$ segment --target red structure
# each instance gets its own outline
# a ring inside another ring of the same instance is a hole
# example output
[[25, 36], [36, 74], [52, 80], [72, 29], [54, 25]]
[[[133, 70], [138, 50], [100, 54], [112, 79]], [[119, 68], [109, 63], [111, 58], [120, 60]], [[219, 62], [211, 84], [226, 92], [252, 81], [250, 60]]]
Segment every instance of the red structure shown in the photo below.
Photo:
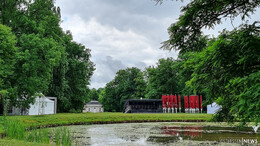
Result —
[[199, 95], [195, 96], [195, 106], [196, 112], [199, 112], [199, 96], [197, 96]]
[[202, 95], [200, 95], [200, 106], [201, 114], [203, 110], [202, 103]]
[[170, 108], [172, 108], [174, 107], [174, 96], [172, 95], [170, 95], [170, 105], [171, 103]]
[[179, 112], [181, 112], [181, 97], [182, 96], [178, 95], [178, 99], [179, 103], [178, 101], [179, 105]]
[[190, 95], [190, 101], [189, 99], [190, 103], [190, 111], [191, 113], [195, 113], [196, 105], [196, 96], [194, 95]]
[[166, 95], [162, 95], [162, 104], [163, 112], [165, 112], [166, 108], [166, 103], [167, 105], [166, 100]]
[[177, 102], [177, 95], [174, 96], [175, 107], [175, 111], [177, 114], [177, 107], [178, 109]]
[[184, 104], [185, 112], [188, 112], [189, 105], [188, 100], [188, 96], [184, 96]]
[[[175, 112], [177, 113], [177, 109], [179, 108], [179, 112], [181, 112], [181, 95], [178, 95], [178, 98], [176, 94], [174, 95], [162, 95], [162, 104], [163, 112], [172, 112], [173, 113], [175, 108]], [[202, 95], [198, 96], [199, 95], [192, 95], [188, 96], [184, 96], [184, 108], [186, 114], [188, 112], [193, 113], [198, 112], [203, 110], [202, 103]], [[167, 110], [168, 108], [168, 111]]]
[[193, 96], [189, 96], [189, 107], [190, 107], [189, 111], [192, 112], [193, 106]]
[[171, 96], [167, 95], [167, 108], [171, 107], [170, 106], [170, 97]]
[[162, 107], [165, 108], [166, 106], [166, 95], [162, 95]]

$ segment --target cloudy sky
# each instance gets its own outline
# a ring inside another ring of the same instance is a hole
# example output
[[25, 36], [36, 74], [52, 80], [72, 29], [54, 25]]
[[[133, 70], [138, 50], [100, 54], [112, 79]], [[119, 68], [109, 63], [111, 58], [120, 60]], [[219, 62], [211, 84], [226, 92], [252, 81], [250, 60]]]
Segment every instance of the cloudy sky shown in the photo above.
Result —
[[[65, 30], [70, 30], [73, 35], [73, 39], [77, 42], [82, 44], [91, 49], [91, 59], [95, 64], [96, 69], [91, 79], [91, 83], [90, 88], [99, 88], [103, 86], [114, 78], [115, 74], [119, 69], [123, 69], [129, 67], [136, 67], [143, 69], [151, 65], [155, 65], [159, 58], [163, 58], [170, 57], [177, 58], [178, 52], [172, 51], [164, 51], [159, 49], [161, 45], [160, 43], [168, 39], [167, 28], [178, 19], [180, 12], [180, 7], [185, 5], [189, 0], [184, 0], [184, 2], [177, 1], [166, 1], [160, 5], [151, 0], [57, 0], [55, 5], [60, 7], [63, 22], [60, 26]], [[210, 34], [217, 35], [219, 31], [225, 28], [230, 30], [234, 27], [230, 24], [230, 20], [226, 20], [223, 24], [218, 26], [213, 30], [204, 30], [204, 34]], [[259, 20], [260, 10], [258, 9], [256, 13], [250, 17], [253, 20]], [[235, 27], [239, 24], [241, 24], [241, 20], [239, 19], [232, 22]]]

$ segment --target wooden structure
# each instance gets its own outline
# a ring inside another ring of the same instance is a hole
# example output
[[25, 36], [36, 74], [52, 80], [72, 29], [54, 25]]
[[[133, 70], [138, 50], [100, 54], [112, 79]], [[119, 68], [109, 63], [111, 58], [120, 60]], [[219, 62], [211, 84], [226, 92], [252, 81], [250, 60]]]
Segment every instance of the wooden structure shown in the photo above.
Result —
[[123, 112], [126, 113], [161, 113], [163, 112], [162, 107], [162, 100], [160, 99], [129, 99], [125, 101], [124, 106]]

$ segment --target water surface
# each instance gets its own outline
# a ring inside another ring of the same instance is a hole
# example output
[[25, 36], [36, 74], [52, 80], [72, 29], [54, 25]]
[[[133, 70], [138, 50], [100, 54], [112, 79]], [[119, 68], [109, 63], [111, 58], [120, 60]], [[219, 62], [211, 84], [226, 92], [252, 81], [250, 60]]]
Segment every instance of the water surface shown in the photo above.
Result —
[[227, 125], [216, 124], [206, 123], [192, 123], [184, 122], [186, 123], [170, 122], [161, 122], [159, 123], [129, 123], [115, 124], [93, 125], [87, 125], [67, 126], [74, 134], [74, 140], [76, 140], [79, 145], [130, 145], [134, 146], [143, 145], [231, 145], [252, 144], [256, 145], [260, 143], [260, 133], [254, 133], [251, 127], [246, 128], [238, 130], [236, 127], [231, 127]]

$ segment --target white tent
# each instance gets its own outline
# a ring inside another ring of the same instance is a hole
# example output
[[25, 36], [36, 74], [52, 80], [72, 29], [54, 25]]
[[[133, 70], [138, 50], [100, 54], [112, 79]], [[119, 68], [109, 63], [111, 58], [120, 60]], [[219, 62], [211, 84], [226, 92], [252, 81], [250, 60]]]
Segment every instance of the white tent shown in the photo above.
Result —
[[56, 114], [57, 104], [57, 98], [55, 97], [36, 97], [35, 100], [36, 101], [32, 104], [30, 104], [30, 108], [28, 109], [26, 109], [22, 107], [18, 108], [16, 107], [12, 107], [12, 112], [7, 114], [12, 115], [39, 115], [52, 114]]
[[222, 106], [215, 103], [215, 102], [211, 103], [213, 104], [207, 105], [207, 114], [214, 114], [218, 112], [218, 111], [222, 109]]
[[53, 98], [49, 97], [40, 97], [42, 98], [37, 97], [34, 104], [30, 104], [30, 108], [28, 110], [28, 115], [37, 115], [52, 114], [56, 114], [56, 98], [52, 97]]

